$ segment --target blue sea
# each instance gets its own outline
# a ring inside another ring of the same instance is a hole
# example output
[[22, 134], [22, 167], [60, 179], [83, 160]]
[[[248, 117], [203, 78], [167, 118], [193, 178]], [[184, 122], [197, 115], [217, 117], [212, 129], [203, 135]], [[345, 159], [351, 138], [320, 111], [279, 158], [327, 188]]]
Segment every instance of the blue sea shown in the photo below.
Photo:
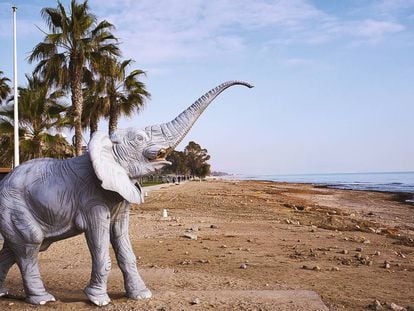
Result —
[[383, 172], [381, 173], [350, 173], [328, 174], [314, 174], [292, 175], [233, 175], [233, 178], [237, 179], [256, 180], [263, 180], [283, 182], [308, 183], [335, 188], [339, 189], [360, 190], [380, 191], [389, 192], [397, 192], [410, 193], [414, 194], [414, 172]]

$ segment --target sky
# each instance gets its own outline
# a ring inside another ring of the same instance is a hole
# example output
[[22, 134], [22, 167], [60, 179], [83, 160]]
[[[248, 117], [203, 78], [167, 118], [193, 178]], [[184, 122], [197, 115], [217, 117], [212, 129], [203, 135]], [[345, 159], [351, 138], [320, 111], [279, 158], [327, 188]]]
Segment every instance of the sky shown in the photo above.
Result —
[[[152, 96], [141, 113], [131, 118], [122, 118], [119, 127], [137, 127], [169, 121], [207, 91], [224, 81], [243, 80], [255, 85], [253, 90], [237, 85], [225, 91], [209, 106], [177, 149], [182, 149], [192, 139], [209, 151], [212, 170], [248, 174], [289, 174], [359, 172], [414, 171], [414, 0], [337, 0], [208, 0], [123, 0], [113, 1], [91, 0], [89, 6], [100, 20], [105, 19], [114, 24], [124, 58], [132, 58], [135, 62], [131, 69], [139, 68], [146, 71], [145, 83]], [[45, 0], [17, 1], [12, 2], [0, 0], [0, 69], [12, 79], [12, 4], [17, 5], [18, 59], [18, 77], [20, 86], [25, 84], [24, 74], [32, 71], [33, 65], [27, 63], [27, 58], [34, 46], [44, 38], [41, 30], [48, 30], [39, 12], [44, 7], [56, 7], [56, 1]], [[104, 121], [99, 130], [107, 131]], [[63, 0], [66, 7], [70, 1]]]

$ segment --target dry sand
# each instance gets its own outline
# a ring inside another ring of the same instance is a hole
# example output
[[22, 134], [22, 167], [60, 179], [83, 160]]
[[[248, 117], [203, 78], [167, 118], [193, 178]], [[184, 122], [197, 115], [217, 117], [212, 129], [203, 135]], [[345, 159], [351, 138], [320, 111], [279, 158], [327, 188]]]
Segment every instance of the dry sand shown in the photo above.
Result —
[[[412, 307], [414, 302], [414, 207], [397, 201], [397, 195], [362, 191], [332, 190], [305, 185], [265, 182], [212, 180], [204, 182], [191, 182], [150, 192], [145, 204], [133, 207], [130, 224], [130, 235], [143, 278], [154, 293], [154, 297], [146, 301], [132, 301], [124, 297], [122, 276], [112, 253], [113, 263], [108, 288], [113, 302], [102, 310], [306, 310], [300, 300], [312, 299], [312, 291], [318, 293], [329, 310], [366, 310], [374, 300]], [[39, 308], [24, 303], [21, 279], [17, 268], [13, 267], [6, 282], [12, 297], [0, 299], [0, 310], [82, 310], [97, 309], [87, 301], [82, 291], [88, 281], [90, 273], [90, 258], [83, 235], [51, 245], [48, 251], [40, 254], [41, 273], [46, 286], [59, 301]], [[286, 290], [284, 299], [265, 298], [273, 290]], [[168, 208], [171, 220], [160, 220], [162, 208]], [[197, 241], [184, 237], [187, 229], [197, 236]], [[292, 297], [291, 290], [303, 290]], [[190, 304], [197, 297], [199, 304]], [[239, 268], [243, 263], [247, 269]]]

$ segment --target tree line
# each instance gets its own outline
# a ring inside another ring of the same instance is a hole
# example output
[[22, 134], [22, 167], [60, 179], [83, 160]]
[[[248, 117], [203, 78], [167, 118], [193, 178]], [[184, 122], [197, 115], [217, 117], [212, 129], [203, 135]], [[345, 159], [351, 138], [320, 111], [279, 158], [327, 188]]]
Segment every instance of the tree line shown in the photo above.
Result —
[[183, 151], [173, 151], [165, 158], [173, 164], [162, 169], [161, 174], [168, 174], [181, 175], [193, 177], [198, 177], [203, 178], [210, 175], [210, 166], [207, 162], [210, 158], [207, 149], [202, 148], [201, 146], [193, 141], [190, 141]]
[[[43, 41], [38, 43], [31, 52], [28, 61], [35, 65], [33, 73], [26, 75], [27, 85], [19, 88], [19, 129], [22, 160], [43, 156], [64, 157], [82, 154], [83, 131], [89, 129], [91, 136], [98, 128], [99, 119], [108, 119], [108, 133], [111, 134], [116, 128], [120, 117], [138, 113], [143, 107], [150, 94], [141, 78], [146, 74], [142, 70], [132, 68], [133, 59], [123, 59], [119, 44], [119, 40], [113, 33], [114, 26], [106, 20], [99, 21], [91, 11], [87, 1], [80, 3], [72, 0], [68, 11], [59, 1], [56, 8], [45, 8], [40, 11], [47, 27]], [[2, 102], [0, 109], [0, 145], [1, 151], [0, 166], [9, 166], [12, 160], [13, 120], [13, 98], [10, 94], [9, 80], [0, 70], [0, 98]], [[68, 143], [58, 132], [64, 128], [75, 130], [74, 146]]]

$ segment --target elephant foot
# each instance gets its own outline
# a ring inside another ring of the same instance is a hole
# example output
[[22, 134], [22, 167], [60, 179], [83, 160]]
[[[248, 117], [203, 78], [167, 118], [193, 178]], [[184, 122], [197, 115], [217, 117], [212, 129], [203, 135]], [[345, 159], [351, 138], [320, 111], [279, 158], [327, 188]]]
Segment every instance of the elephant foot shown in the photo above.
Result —
[[152, 292], [147, 288], [145, 288], [145, 289], [132, 292], [127, 294], [128, 297], [136, 300], [147, 299], [151, 298], [152, 296]]
[[48, 293], [47, 293], [43, 295], [33, 295], [27, 296], [25, 300], [29, 303], [35, 305], [44, 305], [48, 302], [55, 302], [56, 300], [54, 296]]
[[96, 289], [92, 289], [94, 288], [86, 287], [88, 288], [85, 288], [84, 292], [89, 300], [94, 304], [98, 306], [105, 306], [109, 304], [111, 300], [110, 299], [106, 292], [102, 293], [103, 292], [99, 293], [100, 292]]
[[0, 297], [2, 297], [8, 295], [8, 290], [6, 288], [0, 287]]

